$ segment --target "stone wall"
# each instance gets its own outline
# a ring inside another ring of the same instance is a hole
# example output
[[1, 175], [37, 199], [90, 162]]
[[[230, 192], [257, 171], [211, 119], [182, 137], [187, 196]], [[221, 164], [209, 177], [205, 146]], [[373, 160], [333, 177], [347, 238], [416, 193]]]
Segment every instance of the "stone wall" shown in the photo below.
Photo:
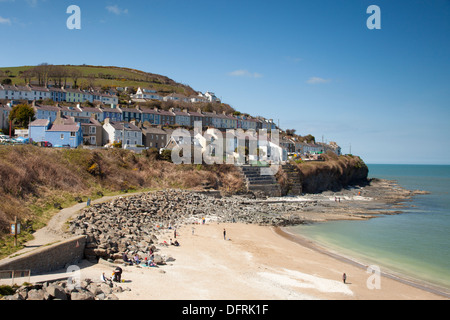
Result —
[[86, 243], [86, 236], [82, 236], [78, 236], [66, 241], [57, 243], [52, 245], [44, 246], [30, 252], [11, 258], [0, 260], [0, 270], [31, 270], [32, 275], [58, 270], [64, 268], [68, 265], [75, 264], [84, 258], [84, 251]]

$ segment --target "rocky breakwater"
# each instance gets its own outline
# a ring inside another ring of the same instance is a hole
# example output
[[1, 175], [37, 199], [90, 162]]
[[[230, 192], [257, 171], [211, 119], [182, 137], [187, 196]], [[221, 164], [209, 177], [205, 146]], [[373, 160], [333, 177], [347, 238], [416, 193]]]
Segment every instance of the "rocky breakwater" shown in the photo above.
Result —
[[66, 280], [51, 282], [38, 283], [30, 285], [23, 285], [20, 287], [16, 288], [13, 294], [3, 297], [3, 300], [119, 300], [116, 294], [131, 290], [128, 288], [123, 288], [117, 284], [97, 283], [94, 282], [89, 279], [85, 279], [77, 283], [71, 283]]
[[150, 249], [154, 254], [156, 264], [164, 264], [167, 259], [161, 252], [165, 245], [164, 241], [169, 242], [166, 229], [188, 224], [197, 223], [204, 217], [209, 221], [218, 222], [237, 222], [263, 225], [282, 226], [304, 223], [299, 217], [290, 213], [301, 210], [305, 206], [314, 206], [316, 203], [272, 201], [257, 199], [254, 195], [225, 197], [219, 198], [203, 193], [178, 190], [166, 190], [121, 198], [105, 203], [97, 204], [85, 209], [74, 219], [69, 224], [69, 230], [72, 234], [81, 235], [86, 235], [87, 239], [85, 257], [91, 260], [102, 258], [114, 262], [119, 262], [125, 252], [130, 258], [136, 254], [142, 257], [147, 257]]

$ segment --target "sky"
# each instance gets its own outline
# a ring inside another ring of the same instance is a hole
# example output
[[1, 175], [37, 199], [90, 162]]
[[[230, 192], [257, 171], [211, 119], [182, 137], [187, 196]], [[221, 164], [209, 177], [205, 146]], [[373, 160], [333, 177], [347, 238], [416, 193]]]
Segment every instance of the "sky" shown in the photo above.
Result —
[[[238, 111], [272, 119], [284, 129], [295, 129], [298, 135], [315, 135], [317, 141], [336, 141], [345, 153], [359, 155], [367, 164], [450, 164], [450, 0], [280, 0], [276, 1], [230, 0], [143, 0], [133, 1], [111, 0], [82, 1], [70, 0], [0, 0], [0, 67], [46, 64], [82, 64], [127, 67], [164, 75], [202, 92], [211, 91]], [[81, 29], [69, 29], [67, 8], [72, 5], [80, 7]], [[368, 21], [379, 23], [380, 29], [368, 29]], [[379, 16], [368, 10], [371, 5], [379, 7]]]

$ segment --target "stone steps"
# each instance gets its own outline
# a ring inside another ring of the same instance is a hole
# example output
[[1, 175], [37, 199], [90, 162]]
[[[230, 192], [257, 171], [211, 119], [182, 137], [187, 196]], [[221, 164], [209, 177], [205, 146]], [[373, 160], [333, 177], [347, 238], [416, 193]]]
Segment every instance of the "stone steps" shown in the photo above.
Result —
[[299, 170], [294, 166], [290, 164], [284, 164], [286, 165], [282, 165], [282, 170], [286, 173], [287, 177], [288, 185], [287, 195], [301, 195], [302, 193], [302, 185], [301, 176]]
[[244, 166], [240, 166], [239, 168], [246, 183], [247, 189], [250, 191], [258, 191], [262, 192], [268, 196], [281, 196], [281, 189], [279, 184], [274, 176], [266, 175], [261, 175], [261, 167]]

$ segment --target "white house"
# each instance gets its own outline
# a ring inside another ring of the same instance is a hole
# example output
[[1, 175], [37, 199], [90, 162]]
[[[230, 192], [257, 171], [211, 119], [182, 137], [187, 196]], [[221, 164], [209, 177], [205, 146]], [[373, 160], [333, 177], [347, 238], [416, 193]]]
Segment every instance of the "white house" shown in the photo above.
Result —
[[105, 93], [93, 92], [92, 91], [93, 101], [98, 101], [105, 105], [118, 104], [118, 97], [115, 95]]
[[138, 99], [157, 100], [163, 100], [163, 97], [158, 94], [157, 93], [156, 91], [152, 89], [148, 89], [139, 87], [135, 95], [132, 96], [133, 99]]
[[162, 99], [165, 101], [173, 101], [186, 102], [190, 102], [190, 100], [189, 98], [185, 96], [180, 94], [173, 93], [166, 96]]
[[193, 96], [189, 97], [191, 103], [203, 103], [208, 102], [208, 98], [207, 100], [205, 97], [198, 95], [197, 96]]
[[215, 94], [216, 93], [210, 92], [209, 91], [205, 93], [204, 96], [209, 102], [220, 102], [220, 99], [217, 98]]
[[104, 130], [103, 135], [104, 144], [111, 144], [115, 142], [122, 142], [122, 147], [143, 145], [142, 140], [142, 134], [141, 130], [137, 127], [133, 121], [129, 123], [125, 122], [113, 122], [107, 117], [104, 122], [103, 129]]

